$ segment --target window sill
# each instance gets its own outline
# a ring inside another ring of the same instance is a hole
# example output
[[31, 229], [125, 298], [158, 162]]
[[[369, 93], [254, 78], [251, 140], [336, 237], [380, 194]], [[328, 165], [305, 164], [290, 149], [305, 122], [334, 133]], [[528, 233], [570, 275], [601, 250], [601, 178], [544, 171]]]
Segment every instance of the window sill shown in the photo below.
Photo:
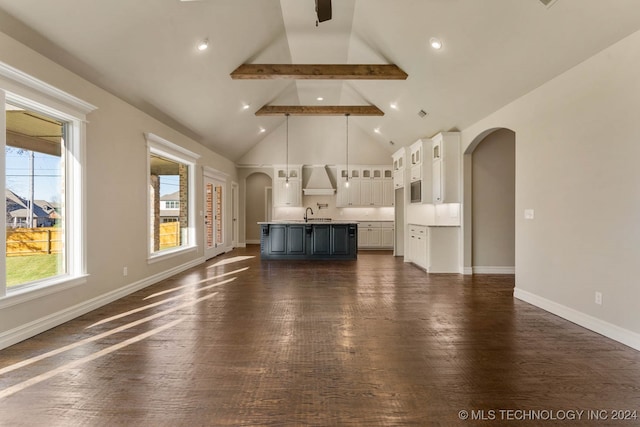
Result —
[[191, 252], [195, 252], [198, 247], [194, 245], [195, 246], [190, 246], [167, 250], [149, 255], [148, 264], [152, 264], [158, 262]]
[[4, 297], [0, 297], [0, 309], [8, 307], [44, 297], [56, 293], [85, 284], [87, 280], [88, 275], [84, 274], [72, 278], [67, 276], [28, 286], [20, 287], [14, 290], [8, 288], [7, 293]]

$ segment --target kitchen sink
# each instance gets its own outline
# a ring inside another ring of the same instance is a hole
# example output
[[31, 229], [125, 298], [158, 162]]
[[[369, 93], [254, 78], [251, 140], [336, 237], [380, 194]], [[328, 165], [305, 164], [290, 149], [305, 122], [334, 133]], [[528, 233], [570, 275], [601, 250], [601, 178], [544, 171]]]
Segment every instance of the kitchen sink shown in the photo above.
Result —
[[307, 222], [330, 222], [333, 220], [330, 218], [308, 218]]

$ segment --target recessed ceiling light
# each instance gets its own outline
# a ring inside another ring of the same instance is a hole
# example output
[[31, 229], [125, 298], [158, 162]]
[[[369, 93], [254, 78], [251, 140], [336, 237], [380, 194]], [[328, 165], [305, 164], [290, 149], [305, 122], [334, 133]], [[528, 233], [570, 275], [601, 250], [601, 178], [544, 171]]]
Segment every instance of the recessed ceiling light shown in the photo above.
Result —
[[430, 44], [432, 48], [438, 50], [442, 48], [442, 43], [438, 38], [434, 37], [432, 37], [429, 41]]
[[266, 129], [264, 127], [260, 127], [259, 130], [260, 133], [262, 133], [266, 132]]
[[395, 110], [399, 109], [398, 108], [398, 104], [394, 102], [392, 102], [391, 104], [390, 102], [390, 107]]
[[382, 133], [381, 132], [381, 131], [379, 127], [378, 127], [374, 129], [374, 132], [378, 134]]
[[209, 43], [208, 39], [204, 39], [198, 43], [197, 48], [198, 50], [203, 51], [207, 49], [209, 44]]
[[243, 103], [243, 107], [242, 105], [243, 110], [248, 110], [250, 108], [250, 104], [246, 103]]
[[316, 98], [318, 102], [319, 101], [323, 101], [324, 99], [324, 98], [320, 96]]

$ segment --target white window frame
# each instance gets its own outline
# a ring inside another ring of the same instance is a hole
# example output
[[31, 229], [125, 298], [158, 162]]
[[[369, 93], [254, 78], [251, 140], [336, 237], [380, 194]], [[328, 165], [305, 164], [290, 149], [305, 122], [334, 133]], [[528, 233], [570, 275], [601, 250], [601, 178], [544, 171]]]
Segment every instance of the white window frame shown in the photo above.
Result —
[[[6, 284], [6, 215], [0, 215], [0, 224], [4, 238], [0, 247], [0, 308], [2, 308], [38, 298], [86, 283], [87, 271], [86, 263], [85, 176], [86, 115], [95, 110], [96, 107], [4, 63], [0, 62], [0, 104], [4, 107], [0, 120], [0, 186], [6, 189], [6, 160], [5, 156], [6, 138], [6, 116], [4, 109], [7, 103], [40, 112], [68, 124], [67, 138], [63, 152], [65, 167], [65, 218], [65, 274], [37, 281], [27, 286], [22, 286], [8, 290]], [[6, 211], [6, 198], [0, 198], [0, 212]]]
[[153, 154], [187, 165], [188, 169], [188, 200], [187, 204], [189, 224], [187, 230], [187, 244], [178, 247], [157, 252], [153, 252], [151, 242], [154, 237], [151, 230], [151, 201], [147, 195], [147, 246], [148, 256], [147, 260], [149, 264], [165, 260], [165, 259], [180, 255], [197, 250], [197, 245], [195, 228], [196, 220], [196, 197], [195, 184], [196, 166], [199, 155], [152, 133], [145, 133], [145, 137], [147, 142], [147, 165], [146, 172], [147, 180], [147, 188], [151, 187], [150, 172], [150, 157]]

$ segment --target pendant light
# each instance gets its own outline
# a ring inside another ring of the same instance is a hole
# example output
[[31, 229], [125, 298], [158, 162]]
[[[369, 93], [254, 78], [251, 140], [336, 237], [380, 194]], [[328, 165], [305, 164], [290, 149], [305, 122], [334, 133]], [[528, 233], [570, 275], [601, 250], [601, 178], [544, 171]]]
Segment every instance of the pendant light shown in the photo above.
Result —
[[289, 136], [289, 113], [285, 113], [286, 119], [286, 172], [285, 187], [289, 188], [289, 178], [288, 157]]
[[346, 120], [346, 171], [347, 171], [345, 183], [345, 187], [349, 189], [349, 166], [348, 162], [349, 156], [349, 114], [349, 113], [345, 114]]

